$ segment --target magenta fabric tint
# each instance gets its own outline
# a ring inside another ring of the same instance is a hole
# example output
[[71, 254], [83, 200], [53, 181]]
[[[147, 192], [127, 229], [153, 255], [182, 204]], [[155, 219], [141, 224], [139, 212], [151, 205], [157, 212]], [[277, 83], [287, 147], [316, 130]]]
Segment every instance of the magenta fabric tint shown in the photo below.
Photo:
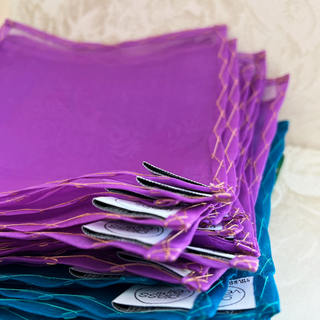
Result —
[[[6, 228], [21, 231], [37, 231], [57, 228], [60, 227], [68, 227], [73, 224], [91, 222], [85, 219], [97, 220], [103, 218], [103, 213], [90, 212], [90, 203], [86, 186], [92, 192], [94, 191], [89, 188], [100, 190], [97, 188], [117, 186], [119, 182], [114, 180], [102, 179], [110, 176], [119, 179], [122, 173], [112, 173], [108, 174], [98, 175], [92, 177], [88, 176], [78, 179], [70, 179], [49, 184], [26, 191], [13, 194], [10, 199], [9, 205], [13, 204], [15, 209], [1, 212], [7, 215], [17, 215], [19, 207], [22, 213], [41, 213], [41, 216], [37, 215], [37, 222], [32, 223], [28, 222], [31, 216], [26, 216], [21, 219], [19, 217], [19, 223], [13, 223], [18, 217], [4, 218], [3, 222]], [[177, 257], [177, 248], [183, 249], [189, 242], [180, 242], [179, 238], [175, 238], [176, 245], [172, 247], [160, 245], [161, 250], [152, 250], [159, 255], [152, 258], [160, 260], [166, 259], [175, 260]], [[227, 71], [233, 76], [230, 76], [230, 92], [236, 92], [235, 85], [237, 82], [237, 67], [235, 49], [235, 42], [233, 41], [228, 43], [228, 47], [231, 67]], [[229, 234], [242, 232], [243, 226], [237, 221], [230, 225], [228, 220], [225, 228], [219, 235], [231, 236]], [[232, 101], [232, 96], [229, 96], [227, 118], [227, 122], [229, 126], [226, 130], [231, 132], [232, 127], [230, 125], [234, 119], [236, 99]], [[233, 144], [229, 143], [231, 137], [229, 132], [229, 138], [225, 140], [225, 145], [223, 150], [228, 159], [228, 146]], [[250, 77], [250, 73], [245, 81], [240, 80], [240, 87], [242, 93]], [[241, 71], [245, 71], [247, 66], [250, 66], [250, 61], [246, 67], [245, 62], [242, 62]], [[151, 257], [150, 252], [147, 254], [137, 251], [144, 256]], [[78, 197], [70, 200], [70, 195], [76, 194]], [[168, 257], [167, 251], [176, 253], [175, 255], [172, 254]], [[8, 199], [6, 198], [3, 203], [8, 206]], [[26, 201], [32, 205], [26, 209]], [[79, 204], [71, 208], [70, 204]], [[65, 210], [53, 211], [65, 207]], [[245, 95], [241, 95], [242, 99], [245, 99]], [[73, 212], [77, 212], [77, 216], [73, 215]], [[46, 203], [47, 209], [42, 206]], [[50, 207], [46, 201], [51, 202]], [[14, 203], [19, 199], [19, 204]], [[94, 196], [100, 193], [93, 193]], [[68, 213], [68, 217], [63, 215]], [[40, 204], [42, 207], [36, 207]], [[237, 157], [233, 154], [233, 158]], [[229, 158], [229, 166], [231, 161]], [[71, 191], [67, 190], [71, 187]], [[181, 216], [177, 221], [181, 220]], [[56, 202], [59, 198], [59, 203]], [[98, 180], [92, 180], [93, 178]], [[80, 188], [80, 191], [76, 190]]]
[[[160, 58], [161, 63], [167, 63], [173, 56], [177, 58], [179, 54], [184, 57], [189, 52], [196, 56], [199, 55], [209, 55], [207, 52], [210, 50], [210, 59], [216, 58], [211, 63], [214, 67], [211, 71], [217, 77], [220, 82], [214, 85], [214, 90], [209, 94], [214, 96], [213, 103], [210, 108], [213, 113], [212, 122], [208, 128], [211, 127], [210, 132], [214, 127], [215, 134], [212, 135], [213, 139], [217, 139], [215, 126], [218, 124], [222, 135], [226, 124], [223, 125], [223, 118], [224, 111], [227, 107], [229, 113], [235, 98], [232, 96], [238, 92], [234, 89], [235, 77], [229, 80], [230, 76], [235, 76], [237, 67], [236, 61], [235, 44], [235, 40], [227, 43], [225, 39], [225, 34], [220, 33], [221, 29], [224, 33], [226, 29], [214, 28], [189, 32], [185, 32], [170, 36], [171, 37], [161, 37], [140, 42], [121, 45], [121, 46], [112, 47], [100, 46], [90, 46], [90, 48], [86, 45], [77, 45], [54, 38], [38, 32], [29, 28], [24, 27], [18, 24], [10, 23], [8, 22], [3, 29], [3, 40], [2, 47], [5, 57], [10, 61], [14, 58], [19, 60], [21, 54], [23, 57], [24, 61], [30, 61], [41, 70], [44, 68], [43, 64], [47, 61], [46, 70], [54, 65], [55, 67], [54, 76], [58, 65], [62, 64], [64, 67], [68, 62], [68, 66], [78, 68], [74, 72], [78, 74], [79, 68], [83, 68], [90, 73], [88, 69], [92, 70], [88, 67], [89, 61], [91, 64], [100, 63], [104, 59], [107, 61], [104, 61], [108, 68], [115, 67], [113, 68], [119, 67], [122, 61], [124, 65], [122, 69], [129, 69], [134, 72], [130, 68], [137, 68], [141, 69], [141, 62], [146, 63], [150, 58], [150, 64], [155, 62], [154, 60], [157, 52], [162, 58], [157, 57], [157, 62]], [[33, 203], [35, 212], [41, 212], [41, 219], [37, 218], [37, 222], [30, 222], [28, 217], [19, 218], [19, 223], [15, 224], [12, 220], [13, 219], [17, 220], [18, 217], [12, 218], [5, 217], [2, 223], [2, 227], [8, 229], [21, 230], [23, 229], [29, 231], [41, 230], [46, 228], [65, 227], [81, 222], [85, 223], [96, 218], [98, 216], [103, 218], [103, 213], [91, 212], [86, 205], [86, 201], [82, 199], [77, 201], [83, 201], [80, 208], [77, 216], [72, 215], [70, 211], [71, 207], [69, 205], [67, 211], [60, 210], [58, 216], [54, 209], [47, 210], [50, 206], [45, 203], [44, 198], [48, 199], [47, 195], [44, 195], [37, 199], [36, 203]], [[14, 211], [17, 215], [19, 206], [23, 209], [23, 213], [32, 213], [32, 209], [28, 206], [26, 211], [26, 202], [21, 202], [18, 206], [14, 206], [15, 210], [3, 210], [6, 214], [10, 211], [10, 215]], [[37, 124], [38, 122], [37, 117], [46, 116], [38, 108], [34, 120]], [[17, 199], [21, 199], [24, 195], [20, 193], [18, 195], [14, 192], [14, 204]], [[205, 160], [208, 157], [202, 157], [198, 163], [203, 169]], [[211, 118], [203, 116], [206, 112], [200, 112], [197, 108], [197, 117], [202, 116], [207, 119], [206, 120]], [[43, 90], [36, 95], [37, 101], [41, 100], [43, 94]], [[148, 149], [152, 154], [152, 148], [160, 150], [162, 145], [159, 145], [151, 148], [148, 145]], [[78, 85], [79, 78], [73, 79], [67, 78], [69, 85], [74, 80]], [[37, 140], [34, 146], [35, 148], [42, 147], [42, 143]], [[119, 59], [119, 49], [127, 61]], [[78, 159], [72, 166], [72, 170], [82, 161]], [[44, 127], [33, 125], [34, 130], [42, 130]], [[36, 46], [37, 50], [36, 55], [31, 49], [32, 44]], [[48, 59], [48, 62], [43, 56], [43, 59], [37, 59], [41, 53]], [[195, 219], [199, 218], [203, 211], [201, 211], [195, 215]], [[92, 141], [93, 146], [99, 144], [99, 140], [97, 137], [97, 141]], [[57, 184], [57, 188], [61, 189], [61, 184], [65, 185], [64, 181]], [[196, 170], [193, 165], [187, 165], [188, 171], [192, 166], [192, 170]], [[122, 133], [129, 131], [130, 127], [126, 126]], [[196, 136], [195, 132], [188, 131], [193, 138]], [[194, 150], [192, 153], [192, 158], [195, 154], [199, 154], [198, 150]], [[124, 111], [124, 116], [128, 116], [128, 111], [124, 109], [120, 109]], [[30, 169], [24, 170], [24, 174], [30, 174]], [[37, 150], [32, 156], [38, 157], [39, 152]], [[46, 172], [52, 174], [56, 169], [51, 169]], [[52, 122], [55, 118], [55, 116], [50, 115], [50, 121]], [[190, 137], [185, 137], [186, 141], [188, 139], [187, 143], [191, 142]], [[150, 133], [151, 132], [146, 133], [144, 137], [150, 137]], [[38, 170], [43, 170], [38, 166], [32, 166]], [[33, 99], [34, 95], [29, 94], [28, 98]], [[20, 122], [18, 131], [23, 129]], [[62, 166], [51, 166], [54, 167], [60, 170]], [[221, 87], [221, 92], [216, 92], [220, 85]], [[80, 118], [83, 114], [82, 110], [79, 110]], [[123, 142], [119, 142], [119, 146], [125, 146]], [[46, 162], [42, 162], [42, 166], [47, 167]], [[201, 175], [197, 174], [197, 179], [201, 180]], [[46, 151], [47, 153], [51, 147], [46, 146]], [[201, 66], [205, 61], [201, 57]], [[61, 117], [61, 112], [60, 108], [57, 112]], [[181, 110], [177, 110], [178, 113], [185, 114]], [[53, 221], [52, 216], [56, 216], [56, 221]], [[221, 145], [217, 148], [223, 152]], [[36, 60], [32, 58], [34, 53], [36, 56]], [[230, 99], [229, 90], [232, 94], [231, 101]], [[55, 112], [56, 108], [52, 108], [51, 112]], [[212, 162], [213, 170], [218, 170], [214, 166]], [[15, 136], [20, 133], [16, 133], [9, 136]], [[54, 81], [55, 77], [51, 77], [50, 80]], [[167, 112], [170, 109], [166, 109], [167, 111], [163, 110], [160, 112]], [[117, 111], [120, 118], [122, 113]], [[111, 158], [108, 153], [107, 161]], [[206, 65], [206, 72], [208, 72], [208, 65]], [[181, 164], [181, 160], [177, 160], [177, 163]], [[138, 46], [144, 47], [141, 49], [137, 49]], [[34, 177], [39, 177], [39, 174], [35, 174]], [[41, 207], [36, 207], [36, 204], [40, 204]], [[72, 123], [76, 124], [77, 120], [74, 120]], [[189, 113], [194, 119], [194, 114]], [[55, 203], [53, 207], [57, 208], [58, 207]], [[84, 101], [81, 98], [80, 105]], [[200, 126], [201, 130], [206, 126]], [[50, 192], [45, 188], [44, 192]], [[225, 84], [228, 84], [227, 89], [225, 88]], [[13, 116], [10, 120], [15, 121]], [[42, 142], [48, 144], [47, 140]], [[106, 159], [104, 167], [107, 166]], [[21, 181], [23, 181], [23, 174], [21, 177]], [[55, 140], [48, 140], [55, 143]], [[107, 144], [100, 144], [104, 147]], [[128, 162], [132, 163], [129, 157]], [[200, 73], [205, 71], [200, 68], [201, 72]], [[192, 145], [197, 145], [198, 149], [199, 143]], [[99, 158], [95, 157], [95, 162]], [[24, 161], [23, 165], [29, 161]], [[27, 110], [28, 105], [24, 106]], [[42, 136], [40, 133], [37, 138]], [[178, 139], [180, 144], [181, 137]], [[112, 148], [107, 148], [105, 149], [112, 150]], [[231, 68], [229, 68], [229, 59]], [[185, 67], [181, 66], [183, 71]], [[170, 69], [170, 74], [172, 73], [172, 69]], [[18, 114], [22, 113], [20, 109]], [[181, 117], [179, 117], [179, 121], [181, 122]], [[82, 140], [81, 137], [76, 140]], [[170, 161], [173, 159], [170, 155]], [[86, 136], [85, 141], [89, 138]], [[47, 123], [45, 119], [43, 123]], [[122, 152], [118, 152], [119, 156]], [[50, 157], [50, 161], [54, 158]], [[74, 205], [71, 209], [75, 209]], [[152, 55], [149, 51], [148, 50], [152, 51]], [[89, 57], [93, 58], [90, 61]], [[163, 94], [163, 89], [160, 93]], [[134, 143], [137, 143], [137, 138]], [[65, 48], [63, 51], [61, 47]], [[83, 61], [85, 57], [87, 60]], [[188, 60], [188, 67], [190, 65]], [[220, 68], [216, 69], [218, 65]], [[76, 117], [77, 113], [73, 115]], [[185, 152], [183, 157], [185, 159]], [[175, 222], [173, 218], [171, 221]], [[98, 133], [97, 136], [101, 137]], [[95, 67], [91, 67], [95, 70]], [[32, 90], [35, 90], [34, 86]], [[166, 119], [166, 125], [168, 122]], [[7, 125], [6, 128], [10, 128]], [[155, 142], [158, 139], [154, 139]], [[55, 198], [51, 198], [52, 201]], [[17, 46], [20, 50], [18, 51]], [[189, 112], [190, 107], [188, 107]], [[207, 75], [208, 78], [209, 73]], [[60, 207], [61, 202], [59, 204]]]
[[[84, 224], [107, 218], [114, 219], [122, 219], [134, 222], [135, 219], [110, 212], [101, 210], [92, 205], [92, 201], [95, 197], [108, 196], [116, 196], [122, 199], [133, 201], [138, 201], [137, 197], [123, 195], [119, 195], [106, 191], [106, 187], [115, 186], [119, 189], [119, 184], [130, 190], [143, 190], [150, 193], [154, 197], [156, 193], [139, 186], [131, 186], [120, 181], [107, 179], [103, 179], [110, 176], [107, 174], [98, 174], [41, 185], [34, 188], [26, 189], [15, 192], [0, 195], [0, 215], [1, 213], [0, 226], [1, 230], [23, 231], [28, 232], [40, 231], [71, 227], [71, 226]], [[214, 206], [210, 203], [206, 203], [202, 202], [183, 207], [175, 214], [163, 220], [149, 218], [142, 220], [144, 224], [158, 225], [178, 230], [186, 230], [192, 227], [194, 223], [206, 215]], [[159, 200], [144, 201], [144, 204], [154, 205]], [[116, 173], [109, 173], [113, 175]]]
[[[275, 80], [268, 80], [265, 85], [273, 90], [265, 91], [261, 102], [258, 106], [259, 108], [254, 119], [254, 133], [251, 139], [251, 143], [246, 152], [247, 154], [246, 166], [244, 168], [244, 175], [241, 179], [241, 189], [238, 200], [245, 204], [245, 216], [240, 218], [241, 222], [244, 227], [242, 231], [236, 235], [232, 241], [227, 240], [220, 237], [213, 236], [210, 232], [198, 231], [192, 242], [197, 245], [220, 250], [226, 250], [232, 252], [240, 252], [257, 256], [260, 254], [255, 235], [255, 216], [254, 207], [256, 199], [256, 193], [259, 187], [262, 173], [266, 162], [266, 157], [265, 152], [268, 153], [273, 138], [275, 133], [275, 127], [279, 110], [284, 98], [285, 93], [288, 83], [288, 76], [283, 77]], [[244, 203], [243, 199], [247, 200]]]
[[[259, 250], [256, 238], [254, 207], [270, 145], [275, 133], [277, 116], [287, 87], [288, 77], [266, 81], [265, 53], [252, 54], [237, 54], [236, 40], [227, 41], [225, 26], [183, 32], [112, 46], [72, 43], [8, 20], [0, 30], [0, 91], [2, 99], [2, 116], [0, 120], [0, 135], [9, 138], [3, 141], [2, 150], [5, 156], [0, 158], [0, 228], [2, 232], [0, 264], [20, 263], [31, 265], [46, 265], [61, 264], [107, 274], [135, 274], [173, 283], [181, 283], [195, 290], [208, 290], [229, 267], [254, 272], [258, 269]], [[82, 233], [81, 225], [105, 219], [123, 220], [171, 228], [169, 237], [152, 246], [126, 241], [94, 238]], [[157, 207], [181, 206], [180, 211], [166, 219], [136, 217], [106, 210], [92, 203], [96, 197], [111, 196]], [[209, 196], [193, 197], [145, 186], [137, 177], [179, 188], [189, 188], [188, 182], [147, 173], [140, 164], [147, 161], [161, 168], [204, 184], [192, 187], [198, 192], [209, 192]], [[213, 251], [196, 253], [188, 245]], [[173, 268], [185, 268], [183, 275], [175, 272]], [[221, 223], [221, 229], [214, 230], [207, 228]]]
[[227, 102], [227, 91], [223, 89], [228, 77], [226, 65], [228, 51], [225, 26], [183, 32], [112, 46], [71, 43], [7, 20], [1, 31], [0, 62], [0, 84], [2, 100], [2, 115], [0, 125], [0, 134], [9, 138], [2, 142], [2, 151], [6, 156], [0, 158], [0, 191], [13, 190], [69, 177], [108, 170], [127, 170], [137, 172], [143, 159], [186, 177], [210, 184], [213, 177], [211, 167], [215, 166], [209, 156], [208, 138], [211, 134], [217, 119], [217, 101], [222, 109]]
[[[248, 185], [250, 191], [252, 212], [254, 212], [254, 208], [257, 198], [264, 170], [271, 145], [277, 129], [277, 117], [284, 99], [286, 91], [288, 86], [289, 76], [287, 75], [276, 79], [267, 80], [264, 94], [262, 98], [261, 109], [257, 119], [257, 124], [254, 129], [254, 132], [251, 151], [252, 160], [247, 168], [246, 167], [248, 174], [251, 178]], [[256, 234], [255, 214], [251, 216], [255, 234]]]

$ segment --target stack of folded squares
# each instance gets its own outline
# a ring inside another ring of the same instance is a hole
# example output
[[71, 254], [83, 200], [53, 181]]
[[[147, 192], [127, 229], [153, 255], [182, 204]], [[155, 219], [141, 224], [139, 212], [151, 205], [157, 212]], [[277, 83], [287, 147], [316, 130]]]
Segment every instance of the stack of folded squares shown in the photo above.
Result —
[[273, 276], [274, 271], [267, 228], [270, 216], [270, 197], [277, 173], [281, 165], [287, 122], [276, 123], [288, 84], [288, 76], [266, 80], [266, 53], [244, 54], [237, 52], [236, 40], [228, 40], [226, 27], [222, 26], [182, 32], [112, 46], [69, 42], [8, 20], [0, 31], [0, 75], [1, 111], [0, 127], [2, 156], [0, 160], [0, 281], [0, 319], [77, 319], [153, 319], [167, 316], [171, 319], [268, 319], [279, 311], [279, 300]]

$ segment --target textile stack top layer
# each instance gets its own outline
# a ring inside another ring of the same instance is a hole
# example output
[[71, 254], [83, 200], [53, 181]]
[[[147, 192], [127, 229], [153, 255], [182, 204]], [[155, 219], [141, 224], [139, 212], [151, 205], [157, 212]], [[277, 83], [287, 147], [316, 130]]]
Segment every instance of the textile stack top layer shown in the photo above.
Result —
[[[269, 252], [259, 240], [261, 218], [255, 209], [272, 141], [274, 153], [272, 175], [283, 149], [274, 147], [278, 115], [288, 84], [288, 76], [266, 80], [266, 53], [248, 54], [237, 53], [236, 40], [228, 40], [226, 26], [187, 31], [111, 46], [69, 42], [8, 20], [0, 30], [0, 91], [2, 98], [2, 115], [0, 123], [3, 156], [0, 160], [0, 222], [2, 246], [0, 266], [14, 270], [0, 294], [4, 297], [2, 306], [50, 317], [84, 317], [98, 319], [113, 316], [82, 298], [87, 294], [119, 314], [142, 312], [173, 312], [183, 318], [208, 299], [217, 305], [205, 317], [213, 317], [226, 290], [227, 281], [235, 273], [260, 271], [259, 264]], [[143, 299], [137, 304], [128, 301], [135, 290], [146, 290], [139, 287], [130, 287], [127, 283], [146, 284], [151, 291], [142, 295], [155, 297], [163, 296], [179, 299], [169, 307], [164, 301], [150, 305]], [[48, 298], [56, 302], [44, 311], [35, 311], [32, 302]], [[67, 278], [76, 287], [93, 287], [77, 293], [74, 288], [66, 295], [60, 288]], [[220, 304], [220, 312], [258, 309], [254, 299], [237, 309], [229, 309]], [[20, 286], [19, 268], [21, 264], [38, 267], [30, 271]], [[113, 295], [104, 295], [106, 286], [112, 286], [119, 295], [111, 305]], [[52, 272], [57, 281], [48, 280], [48, 265], [56, 265]], [[278, 141], [282, 141], [286, 130], [278, 128]], [[244, 273], [241, 284], [254, 281]], [[39, 274], [49, 286], [42, 286]], [[31, 292], [30, 285], [42, 288]], [[59, 307], [70, 310], [65, 313], [58, 311]], [[156, 281], [166, 281], [158, 288]], [[69, 267], [70, 276], [64, 275]]]

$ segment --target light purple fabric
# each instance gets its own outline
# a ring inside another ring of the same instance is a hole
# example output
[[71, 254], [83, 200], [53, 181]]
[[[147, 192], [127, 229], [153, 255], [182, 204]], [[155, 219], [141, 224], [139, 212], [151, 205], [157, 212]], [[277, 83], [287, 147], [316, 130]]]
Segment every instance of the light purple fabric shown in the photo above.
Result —
[[[251, 223], [251, 217], [255, 212], [246, 206], [247, 197], [249, 196], [249, 192], [248, 188], [243, 188], [240, 193], [239, 187], [242, 182], [243, 178], [241, 178], [244, 168], [244, 164], [247, 160], [247, 150], [251, 143], [252, 135], [252, 131], [250, 128], [255, 124], [250, 121], [254, 108], [258, 111], [259, 101], [259, 96], [262, 96], [264, 90], [265, 66], [265, 56], [263, 52], [257, 54], [252, 57], [254, 62], [254, 76], [251, 80], [251, 87], [250, 94], [248, 101], [244, 107], [244, 111], [245, 117], [239, 117], [243, 120], [239, 124], [238, 129], [239, 143], [237, 156], [235, 162], [234, 161], [235, 167], [234, 173], [237, 178], [236, 183], [231, 186], [238, 197], [231, 207], [228, 219], [232, 226], [234, 220], [237, 219], [243, 226], [241, 232], [234, 235], [233, 246], [230, 246], [230, 241], [225, 241], [227, 247], [233, 252], [241, 252], [254, 255], [259, 257], [260, 253], [254, 236], [253, 227]], [[223, 241], [220, 245], [220, 239], [218, 239], [217, 248], [221, 249], [223, 246], [224, 248]], [[240, 59], [250, 58], [250, 55], [240, 55]], [[209, 242], [208, 245], [212, 246], [214, 244]]]
[[215, 106], [219, 96], [222, 104], [226, 102], [228, 92], [221, 93], [228, 74], [222, 70], [227, 56], [226, 31], [225, 26], [184, 32], [113, 46], [77, 44], [56, 38], [17, 23], [7, 21], [1, 30], [0, 57], [0, 91], [2, 98], [2, 116], [0, 122], [0, 134], [9, 138], [2, 142], [2, 152], [5, 156], [0, 158], [0, 191], [13, 190], [69, 177], [108, 170], [127, 170], [135, 172], [141, 168], [141, 162], [145, 160], [182, 175], [208, 184], [212, 182], [212, 161], [208, 155], [208, 139], [215, 124], [217, 110]]
[[[1, 263], [51, 264], [60, 263], [100, 272], [128, 272], [174, 283], [183, 283], [194, 289], [206, 290], [230, 267], [253, 272], [257, 270], [259, 250], [255, 234], [255, 219], [254, 206], [270, 145], [275, 132], [277, 115], [287, 86], [287, 77], [265, 82], [265, 53], [252, 55], [236, 54], [236, 40], [226, 41], [226, 27], [218, 27], [189, 31], [112, 46], [77, 44], [56, 38], [8, 20], [0, 32], [0, 92], [2, 97], [3, 115], [0, 121], [0, 134], [10, 139], [3, 141], [2, 150], [5, 157], [0, 158], [0, 225], [4, 240]], [[151, 225], [165, 226], [174, 229], [167, 239], [150, 247], [124, 241], [103, 241], [88, 237], [81, 232], [81, 225], [103, 219], [119, 219]], [[93, 198], [107, 195], [160, 207], [183, 205], [178, 213], [166, 219], [138, 219], [92, 206]], [[189, 184], [177, 179], [151, 175], [141, 171], [144, 159], [166, 170], [204, 184], [192, 187], [199, 192], [209, 192], [211, 196], [191, 197], [139, 184], [136, 178], [140, 176], [153, 183], [159, 183], [180, 188], [190, 188]], [[173, 275], [149, 262], [125, 264], [112, 248], [117, 248], [154, 261], [170, 261], [179, 266], [188, 266], [194, 272], [185, 278]], [[224, 259], [185, 251], [191, 240], [193, 245], [237, 254], [233, 259]], [[197, 230], [198, 226], [206, 227], [222, 223], [222, 230]], [[273, 96], [264, 89], [274, 85], [277, 93]], [[118, 194], [129, 190], [130, 195]], [[47, 258], [40, 254], [47, 251]], [[22, 256], [9, 257], [14, 253]]]
[[[245, 179], [238, 199], [244, 198], [250, 195], [250, 207], [247, 202], [246, 207], [247, 218], [242, 219], [243, 230], [239, 233], [235, 235], [234, 241], [231, 242], [227, 240], [208, 235], [203, 232], [199, 232], [194, 238], [194, 244], [203, 245], [206, 247], [235, 252], [242, 252], [259, 256], [259, 250], [255, 235], [255, 220], [254, 207], [256, 199], [256, 193], [259, 187], [261, 176], [262, 175], [270, 145], [275, 134], [276, 122], [279, 109], [283, 101], [285, 92], [288, 84], [288, 77], [287, 76], [274, 80], [267, 80], [269, 86], [273, 85], [275, 89], [275, 94], [266, 101], [261, 101], [259, 110], [256, 114], [259, 119], [255, 123], [255, 132], [253, 141], [247, 151], [247, 165], [245, 168]], [[250, 152], [252, 155], [250, 159]]]
[[[6, 218], [1, 222], [9, 229], [20, 231], [39, 231], [48, 229], [53, 229], [57, 227], [67, 227], [71, 225], [59, 223], [65, 221], [70, 224], [70, 220], [74, 224], [77, 219], [73, 214], [73, 210], [79, 215], [81, 223], [90, 222], [84, 219], [84, 215], [89, 219], [96, 219], [95, 212], [90, 212], [89, 206], [85, 198], [88, 194], [82, 190], [77, 193], [77, 201], [69, 198], [65, 197], [66, 202], [61, 202], [64, 195], [60, 190], [65, 191], [70, 187], [85, 187], [93, 183], [95, 188], [106, 186], [110, 187], [109, 184], [99, 183], [99, 178], [103, 179], [106, 175], [96, 176], [98, 182], [94, 182], [88, 177], [82, 179], [62, 181], [39, 187], [40, 191], [22, 192], [18, 195], [14, 193], [14, 201], [19, 198], [20, 202], [17, 206], [12, 200], [9, 204], [14, 204], [15, 210], [1, 211], [7, 215], [16, 215], [21, 207], [20, 213], [34, 214], [41, 211], [41, 217], [37, 216], [37, 222], [33, 223], [28, 222], [30, 216], [19, 218], [19, 223], [15, 225], [14, 221], [18, 217]], [[159, 252], [163, 253], [166, 249], [170, 251], [170, 260], [175, 260], [179, 254], [177, 250], [179, 248], [180, 252], [190, 243], [192, 234], [190, 233], [184, 238], [189, 240], [181, 242], [180, 237], [174, 237], [174, 241], [165, 243], [171, 243], [169, 248], [167, 244], [164, 246], [161, 242], [158, 249], [153, 250], [150, 252], [158, 252], [158, 256], [153, 258], [160, 260], [168, 259], [167, 252], [161, 258]], [[227, 42], [230, 57], [232, 57], [231, 62], [232, 70], [227, 72], [236, 77], [238, 65], [234, 62], [235, 50], [235, 41]], [[63, 214], [67, 213], [73, 219], [69, 219], [63, 215], [63, 219], [59, 217], [54, 210], [65, 206], [66, 210], [62, 212]], [[242, 229], [242, 225], [234, 223], [233, 225], [232, 232], [238, 231], [239, 233]], [[227, 115], [229, 119], [231, 111], [230, 108], [233, 109], [233, 101], [229, 98]], [[237, 79], [232, 78], [230, 89], [231, 92], [236, 92], [233, 86]], [[77, 206], [70, 207], [70, 201], [74, 203], [81, 202], [81, 208]], [[196, 227], [192, 222], [188, 221], [194, 228], [189, 231], [194, 233]], [[47, 209], [37, 207], [38, 203], [42, 206], [47, 203]], [[224, 140], [226, 145], [230, 138], [230, 134]], [[8, 205], [8, 199], [4, 199], [4, 205]], [[76, 191], [72, 190], [72, 192], [67, 193], [69, 197]], [[225, 234], [230, 236], [230, 227]], [[50, 205], [46, 201], [50, 200], [52, 205], [50, 210]], [[149, 251], [145, 256], [152, 257]], [[112, 180], [102, 179], [106, 182], [111, 182]], [[203, 207], [202, 212], [207, 211], [206, 207]], [[112, 178], [116, 175], [111, 173]], [[180, 218], [175, 221], [181, 220], [182, 214]], [[119, 174], [115, 176], [119, 179]], [[116, 186], [119, 182], [114, 182]], [[60, 205], [57, 204], [58, 198]], [[29, 207], [26, 209], [27, 202]], [[226, 131], [230, 131], [229, 127]], [[222, 231], [219, 235], [223, 235]], [[176, 220], [171, 218], [171, 221]]]

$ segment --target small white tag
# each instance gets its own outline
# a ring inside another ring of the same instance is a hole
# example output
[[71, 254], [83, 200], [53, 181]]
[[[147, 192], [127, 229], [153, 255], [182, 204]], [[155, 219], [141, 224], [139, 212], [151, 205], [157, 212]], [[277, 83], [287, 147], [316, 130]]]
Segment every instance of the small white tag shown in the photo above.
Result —
[[111, 205], [131, 211], [138, 212], [147, 213], [161, 217], [165, 219], [171, 215], [175, 214], [181, 209], [179, 208], [158, 208], [150, 206], [140, 203], [126, 200], [120, 199], [113, 197], [96, 197], [95, 200]]
[[126, 239], [130, 239], [142, 242], [148, 244], [153, 245], [165, 239], [170, 234], [172, 230], [161, 226], [149, 225], [138, 224], [132, 223], [125, 221], [120, 220], [108, 221], [103, 220], [82, 226], [91, 231], [96, 233], [118, 237]]
[[211, 231], [219, 231], [223, 229], [223, 227], [222, 223], [220, 223], [215, 226], [211, 226], [207, 228], [198, 228], [198, 230]]
[[228, 288], [222, 300], [219, 305], [218, 310], [223, 311], [240, 310], [253, 309], [256, 307], [256, 303], [254, 293], [253, 281], [253, 277], [245, 277], [247, 278], [234, 279], [229, 281]]
[[228, 259], [232, 259], [236, 257], [235, 255], [218, 251], [215, 251], [198, 247], [188, 246], [187, 249], [194, 251], [200, 254], [202, 253], [210, 255], [219, 256]]
[[200, 293], [189, 289], [183, 286], [148, 286], [134, 285], [116, 298], [112, 302], [113, 306], [117, 309], [117, 305], [150, 308], [184, 309], [187, 310], [192, 309], [195, 300]]

